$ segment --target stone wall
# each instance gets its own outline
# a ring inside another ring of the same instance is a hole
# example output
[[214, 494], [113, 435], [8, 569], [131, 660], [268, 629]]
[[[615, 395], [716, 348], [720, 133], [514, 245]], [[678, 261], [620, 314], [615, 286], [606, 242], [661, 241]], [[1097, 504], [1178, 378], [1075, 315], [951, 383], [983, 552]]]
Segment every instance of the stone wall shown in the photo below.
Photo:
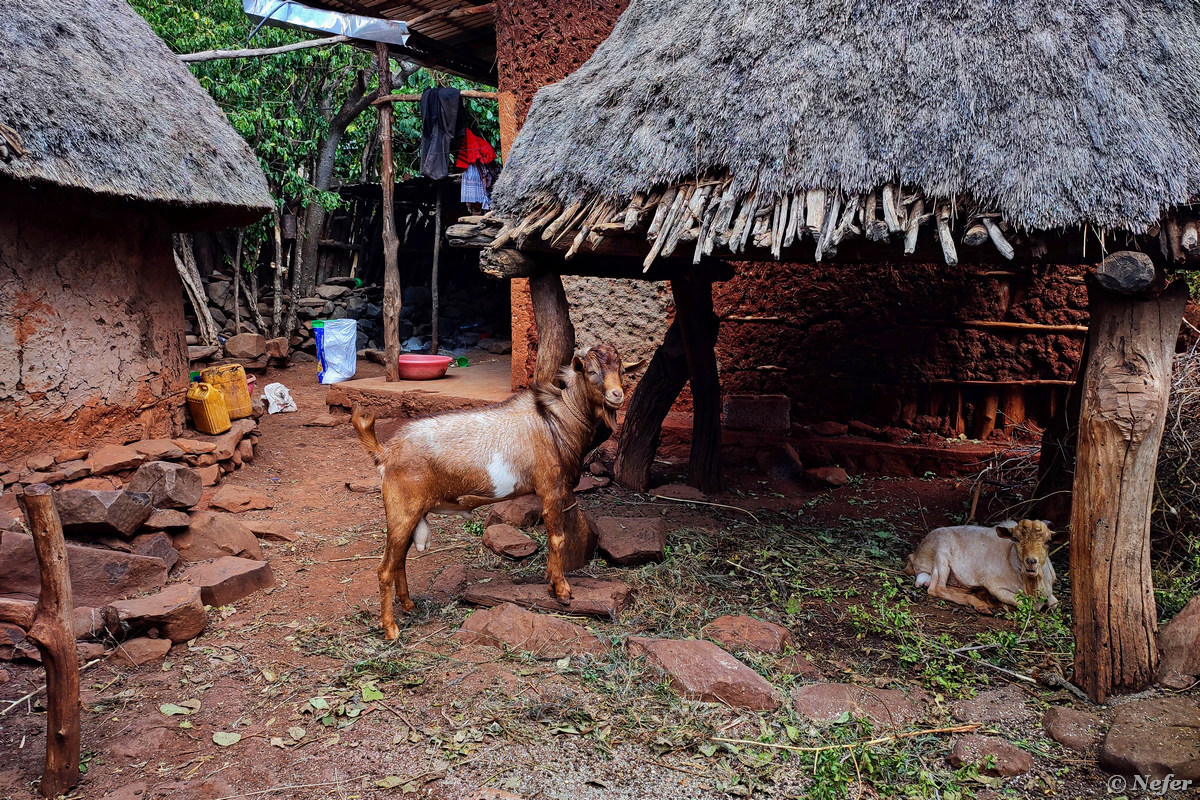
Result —
[[184, 335], [182, 289], [172, 258], [169, 231], [141, 212], [102, 203], [93, 197], [24, 190], [0, 184], [0, 461], [85, 444], [117, 443], [178, 433], [188, 376]]

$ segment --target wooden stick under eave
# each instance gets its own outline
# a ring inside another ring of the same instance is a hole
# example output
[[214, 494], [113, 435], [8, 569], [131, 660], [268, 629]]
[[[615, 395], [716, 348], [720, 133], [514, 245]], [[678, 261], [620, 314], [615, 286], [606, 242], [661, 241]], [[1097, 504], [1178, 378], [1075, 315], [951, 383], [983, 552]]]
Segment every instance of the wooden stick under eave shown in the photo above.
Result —
[[76, 785], [79, 779], [80, 727], [79, 672], [72, 615], [74, 608], [65, 541], [50, 487], [44, 484], [34, 484], [17, 497], [32, 532], [35, 552], [39, 565], [41, 584], [37, 608], [27, 638], [38, 647], [46, 673], [47, 689], [47, 742], [45, 767], [39, 789], [44, 797], [56, 797]]
[[946, 264], [950, 266], [958, 265], [958, 258], [949, 225], [951, 213], [951, 207], [949, 203], [945, 203], [938, 208], [935, 215], [939, 241]]
[[[399, 359], [400, 351], [399, 327], [402, 299], [398, 261], [398, 251], [399, 243], [395, 228], [394, 205], [394, 185], [392, 135], [393, 110], [391, 104], [381, 104], [379, 108], [381, 153], [380, 178], [382, 193], [382, 239], [384, 263], [384, 285], [383, 310], [386, 382], [399, 381]], [[376, 65], [379, 78], [379, 92], [386, 95], [391, 89], [391, 73], [388, 46], [379, 41], [376, 45]]]
[[989, 218], [985, 217], [981, 220], [993, 243], [1002, 256], [1008, 260], [1013, 260], [1015, 253], [1014, 248], [1007, 240], [997, 224]]
[[907, 229], [905, 234], [904, 253], [911, 256], [915, 251], [919, 234], [919, 229], [926, 216], [924, 215], [925, 201], [919, 198], [913, 204], [907, 225]]

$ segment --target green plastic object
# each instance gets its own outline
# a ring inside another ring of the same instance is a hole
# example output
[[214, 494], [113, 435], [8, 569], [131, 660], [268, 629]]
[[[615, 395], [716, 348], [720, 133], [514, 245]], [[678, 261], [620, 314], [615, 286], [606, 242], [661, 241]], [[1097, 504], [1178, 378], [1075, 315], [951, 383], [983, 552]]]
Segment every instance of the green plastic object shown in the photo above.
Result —
[[454, 359], [454, 365], [458, 367], [466, 367], [469, 365], [469, 361], [467, 357], [463, 356], [459, 356]]
[[355, 288], [360, 288], [363, 284], [362, 280], [360, 278], [356, 278], [354, 279], [355, 283]]

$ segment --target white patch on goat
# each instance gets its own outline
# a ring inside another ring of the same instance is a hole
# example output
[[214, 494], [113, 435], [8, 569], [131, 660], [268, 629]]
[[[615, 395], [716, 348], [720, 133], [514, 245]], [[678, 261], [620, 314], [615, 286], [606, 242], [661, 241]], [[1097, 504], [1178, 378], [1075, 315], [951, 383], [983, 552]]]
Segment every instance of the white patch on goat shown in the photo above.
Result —
[[927, 586], [931, 583], [932, 577], [929, 573], [921, 572], [915, 577], [915, 586], [919, 588]]
[[415, 528], [414, 537], [414, 543], [418, 551], [424, 551], [428, 546], [431, 534], [431, 529], [425, 517], [422, 517]]
[[509, 461], [501, 453], [494, 453], [486, 468], [493, 487], [493, 498], [504, 498], [513, 495], [516, 491], [518, 476]]

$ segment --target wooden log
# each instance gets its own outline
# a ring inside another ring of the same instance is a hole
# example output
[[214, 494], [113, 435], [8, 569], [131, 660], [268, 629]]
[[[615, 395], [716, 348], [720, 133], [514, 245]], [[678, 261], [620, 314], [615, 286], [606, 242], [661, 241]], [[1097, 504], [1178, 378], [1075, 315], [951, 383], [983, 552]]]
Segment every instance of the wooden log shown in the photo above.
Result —
[[957, 323], [959, 326], [987, 330], [1005, 331], [1025, 333], [1038, 333], [1068, 335], [1087, 333], [1088, 327], [1083, 325], [1027, 323], [979, 320], [964, 320]]
[[[381, 97], [373, 101], [371, 105], [382, 106], [389, 106], [396, 102], [420, 102], [421, 93], [399, 93], [391, 94], [389, 86], [388, 93], [381, 92]], [[477, 90], [463, 90], [459, 93], [463, 99], [477, 99], [498, 100], [499, 92], [493, 92]]]
[[1169, 248], [1170, 260], [1176, 264], [1183, 264], [1186, 260], [1186, 255], [1183, 248], [1182, 241], [1182, 229], [1177, 220], [1172, 217], [1168, 217], [1165, 221], [1165, 229]]
[[1000, 411], [999, 423], [1005, 431], [1024, 422], [1026, 418], [1025, 392], [1023, 387], [1018, 385], [1004, 385], [1001, 390]]
[[1181, 245], [1189, 262], [1200, 260], [1200, 225], [1195, 221], [1189, 221], [1183, 227], [1181, 238]]
[[889, 233], [900, 233], [905, 229], [901, 224], [898, 211], [899, 197], [895, 186], [888, 184], [882, 188], [882, 203], [884, 222]]
[[1110, 291], [1128, 295], [1141, 293], [1151, 287], [1159, 276], [1154, 263], [1145, 253], [1125, 250], [1112, 253], [1105, 257], [1097, 267], [1096, 277], [1102, 287]]
[[949, 266], [956, 266], [959, 262], [949, 225], [951, 213], [951, 203], [945, 203], [936, 211], [936, 223], [939, 241], [945, 262]]
[[829, 200], [829, 206], [824, 215], [824, 221], [814, 253], [814, 260], [820, 262], [826, 254], [830, 252], [833, 234], [837, 221], [840, 208], [840, 197], [835, 193]]
[[920, 226], [927, 217], [924, 213], [925, 203], [923, 199], [917, 199], [912, 207], [905, 233], [904, 248], [905, 255], [912, 255], [916, 249]]
[[27, 631], [33, 624], [36, 611], [36, 603], [24, 600], [0, 598], [0, 622], [10, 623]]
[[210, 50], [178, 55], [181, 62], [189, 63], [269, 56], [311, 48], [332, 46], [351, 42], [352, 38], [345, 35], [335, 35], [329, 37], [293, 43], [274, 47], [232, 50]]
[[1012, 260], [1014, 256], [1014, 248], [1007, 240], [997, 224], [989, 218], [985, 217], [982, 221], [993, 243], [1002, 256], [1008, 260]]
[[987, 227], [981, 222], [977, 222], [969, 227], [962, 237], [961, 241], [964, 246], [975, 247], [979, 246], [990, 239]]
[[805, 226], [814, 238], [818, 237], [824, 226], [825, 211], [827, 205], [826, 192], [821, 189], [812, 189], [807, 191], [805, 204], [806, 208]]
[[431, 275], [431, 337], [430, 354], [438, 355], [439, 327], [440, 308], [439, 303], [439, 279], [442, 232], [442, 212], [444, 187], [439, 183], [435, 190], [435, 234], [432, 254]]
[[41, 584], [37, 609], [27, 637], [39, 650], [46, 673], [47, 689], [47, 742], [45, 766], [38, 791], [45, 797], [56, 797], [77, 784], [79, 779], [80, 729], [79, 671], [73, 621], [73, 600], [64, 537], [50, 487], [44, 484], [34, 484], [18, 497], [33, 536], [35, 553], [39, 564]]
[[529, 278], [529, 286], [538, 338], [534, 380], [552, 384], [556, 379], [560, 368], [570, 362], [574, 354], [575, 344], [575, 333], [568, 304], [560, 275], [556, 273], [541, 273]]
[[575, 201], [565, 209], [551, 222], [543, 229], [540, 238], [544, 241], [551, 241], [558, 235], [559, 231], [569, 223], [575, 216], [578, 212], [582, 204], [582, 201]]
[[[402, 297], [398, 259], [399, 242], [395, 229], [392, 123], [394, 110], [390, 104], [379, 105], [381, 154], [380, 177], [382, 189], [382, 239], [384, 263], [384, 282], [383, 311], [385, 358], [385, 378], [389, 383], [399, 380], [399, 356], [401, 351], [399, 333], [400, 314], [402, 309]], [[391, 91], [391, 75], [388, 46], [379, 41], [376, 45], [376, 57], [380, 93], [385, 95]]]
[[650, 224], [647, 230], [646, 236], [648, 240], [652, 240], [656, 238], [666, 217], [673, 205], [678, 191], [678, 187], [670, 187], [663, 194], [658, 203]]
[[645, 492], [650, 486], [651, 467], [658, 446], [662, 425], [671, 407], [688, 381], [689, 373], [678, 315], [668, 328], [663, 341], [654, 352], [647, 367], [632, 396], [623, 424], [613, 468], [613, 478], [620, 484], [636, 492]]
[[1146, 299], [1111, 294], [1095, 283], [1089, 284], [1090, 333], [1088, 362], [1085, 371], [1071, 519], [1070, 562], [1076, 643], [1074, 682], [1098, 704], [1117, 691], [1138, 691], [1151, 683], [1157, 662], [1156, 641], [1157, 616], [1150, 569], [1150, 516], [1159, 446], [1166, 420], [1174, 350], [1188, 292], [1185, 282], [1179, 280], [1157, 297]]
[[672, 280], [671, 285], [685, 350], [693, 396], [693, 426], [689, 468], [689, 484], [708, 494], [719, 492], [721, 488], [720, 448], [721, 444], [720, 389], [715, 347], [716, 342], [711, 281], [694, 278]]
[[976, 439], [986, 440], [994, 430], [996, 426], [1000, 392], [996, 389], [988, 389], [985, 393], [978, 407], [976, 421]]

